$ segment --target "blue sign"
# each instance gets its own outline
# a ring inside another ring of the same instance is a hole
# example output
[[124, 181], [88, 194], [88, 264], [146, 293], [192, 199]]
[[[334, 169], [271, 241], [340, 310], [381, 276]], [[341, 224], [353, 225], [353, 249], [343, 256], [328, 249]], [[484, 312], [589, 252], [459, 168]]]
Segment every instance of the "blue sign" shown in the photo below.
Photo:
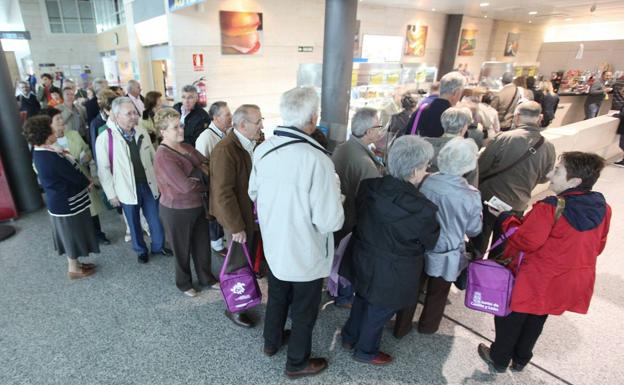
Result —
[[169, 8], [170, 11], [175, 11], [193, 5], [198, 4], [203, 2], [205, 0], [168, 0]]

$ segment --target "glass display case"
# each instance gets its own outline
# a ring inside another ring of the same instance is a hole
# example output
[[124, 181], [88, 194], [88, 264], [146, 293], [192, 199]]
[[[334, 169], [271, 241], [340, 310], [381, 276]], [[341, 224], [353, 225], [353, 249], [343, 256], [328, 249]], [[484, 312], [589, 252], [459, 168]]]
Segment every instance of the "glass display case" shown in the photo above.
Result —
[[514, 68], [513, 63], [505, 62], [487, 61], [482, 63], [479, 77], [479, 81], [478, 86], [485, 87], [491, 90], [496, 91], [500, 90], [503, 86], [501, 80], [504, 73], [509, 72], [513, 72]]

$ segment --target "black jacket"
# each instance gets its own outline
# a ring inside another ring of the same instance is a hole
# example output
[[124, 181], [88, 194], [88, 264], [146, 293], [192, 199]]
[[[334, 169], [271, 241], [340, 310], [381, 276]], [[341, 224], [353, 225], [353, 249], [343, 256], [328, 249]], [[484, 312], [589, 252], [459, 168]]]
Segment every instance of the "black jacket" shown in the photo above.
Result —
[[[207, 129], [211, 122], [210, 116], [203, 108], [196, 104], [195, 108], [187, 115], [184, 121], [184, 143], [190, 144], [194, 147], [197, 139], [202, 132]], [[181, 114], [181, 109], [182, 103], [176, 103], [173, 108]]]
[[[418, 135], [426, 137], [440, 137], [445, 133], [441, 123], [441, 114], [447, 109], [451, 107], [450, 102], [442, 98], [435, 98], [428, 106], [423, 109], [418, 123], [417, 132]], [[405, 134], [410, 134], [415, 118], [418, 113], [418, 108], [412, 115], [404, 131]]]
[[357, 224], [339, 272], [352, 282], [356, 292], [372, 304], [399, 310], [417, 302], [420, 281], [424, 268], [425, 250], [433, 249], [438, 239], [440, 228], [436, 218], [437, 207], [423, 195], [413, 185], [390, 176], [363, 180], [360, 185], [357, 197]]
[[27, 98], [20, 94], [16, 98], [20, 104], [19, 108], [20, 112], [26, 112], [28, 118], [36, 115], [41, 111], [41, 106], [35, 94], [32, 93], [31, 92]]
[[94, 97], [86, 101], [84, 105], [86, 110], [87, 116], [87, 124], [91, 125], [91, 122], [95, 117], [99, 115], [100, 109], [98, 104], [97, 97]]

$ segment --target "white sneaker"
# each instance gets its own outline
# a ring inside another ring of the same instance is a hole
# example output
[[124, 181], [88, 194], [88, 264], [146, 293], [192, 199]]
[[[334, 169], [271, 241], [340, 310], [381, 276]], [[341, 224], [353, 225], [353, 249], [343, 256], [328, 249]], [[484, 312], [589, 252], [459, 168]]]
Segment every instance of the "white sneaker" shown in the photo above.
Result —
[[196, 297], [197, 295], [197, 291], [193, 288], [190, 289], [184, 292], [184, 294], [190, 297]]
[[131, 235], [130, 233], [126, 233], [124, 239], [125, 242], [130, 242], [131, 240]]

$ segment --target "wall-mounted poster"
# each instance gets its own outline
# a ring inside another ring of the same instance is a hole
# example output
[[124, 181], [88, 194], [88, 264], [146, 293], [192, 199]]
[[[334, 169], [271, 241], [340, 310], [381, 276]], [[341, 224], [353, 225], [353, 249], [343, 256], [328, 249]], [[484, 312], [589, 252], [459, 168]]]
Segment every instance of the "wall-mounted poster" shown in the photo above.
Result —
[[462, 29], [461, 34], [459, 47], [458, 56], [473, 56], [476, 48], [476, 37], [478, 30], [474, 29]]
[[508, 33], [506, 43], [505, 45], [504, 56], [509, 57], [513, 57], [517, 56], [520, 34], [518, 33]]
[[225, 55], [251, 55], [259, 53], [262, 45], [262, 38], [263, 22], [262, 13], [250, 12], [242, 12], [220, 11], [221, 45], [221, 53]]
[[426, 43], [428, 28], [427, 26], [413, 25], [408, 25], [406, 30], [405, 47], [404, 54], [407, 56], [423, 57], [425, 53]]

